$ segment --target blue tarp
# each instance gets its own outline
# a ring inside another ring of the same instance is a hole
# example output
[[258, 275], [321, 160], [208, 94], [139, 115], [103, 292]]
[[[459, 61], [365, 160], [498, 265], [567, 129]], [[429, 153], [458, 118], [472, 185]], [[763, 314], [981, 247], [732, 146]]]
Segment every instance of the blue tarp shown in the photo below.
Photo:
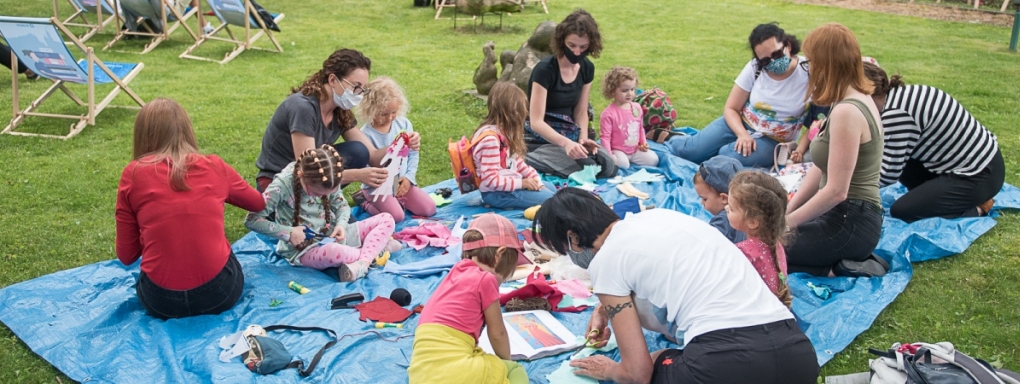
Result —
[[[412, 306], [425, 301], [444, 275], [409, 278], [374, 270], [364, 279], [354, 283], [337, 283], [335, 278], [308, 268], [294, 268], [272, 253], [272, 240], [250, 233], [232, 245], [246, 276], [244, 295], [234, 308], [220, 315], [162, 321], [146, 316], [134, 292], [139, 265], [122, 266], [116, 259], [55, 273], [0, 289], [0, 320], [34, 351], [73, 380], [95, 382], [136, 382], [141, 376], [167, 382], [295, 382], [302, 380], [294, 369], [262, 377], [248, 371], [236, 358], [228, 364], [218, 361], [218, 339], [251, 325], [283, 324], [332, 328], [341, 336], [373, 330], [372, 324], [360, 322], [354, 310], [328, 310], [329, 299], [351, 292], [362, 292], [368, 299], [387, 295], [399, 286], [413, 293]], [[820, 364], [825, 362], [871, 325], [878, 313], [904, 289], [911, 276], [910, 262], [938, 258], [963, 251], [972, 241], [995, 225], [995, 219], [927, 220], [909, 225], [887, 217], [878, 253], [892, 259], [893, 270], [881, 279], [816, 278], [795, 274], [789, 279], [795, 297], [793, 310], [816, 348]], [[325, 353], [309, 381], [404, 383], [413, 338], [387, 341], [373, 334], [347, 337]], [[662, 209], [673, 209], [707, 220], [711, 216], [702, 208], [690, 182], [696, 166], [666, 153], [664, 146], [652, 144], [661, 159], [659, 168], [647, 168], [649, 172], [665, 174], [667, 181], [635, 186], [651, 195], [651, 203]], [[485, 212], [477, 192], [461, 196], [455, 193], [452, 204], [441, 208], [434, 219], [450, 225], [459, 217]], [[297, 356], [307, 361], [327, 339], [318, 333], [305, 336], [283, 333], [276, 336]], [[567, 354], [524, 363], [532, 382], [541, 382], [567, 358]], [[576, 314], [554, 313], [574, 334], [583, 334], [591, 310]], [[392, 260], [402, 264], [423, 260], [442, 252], [434, 247], [417, 252], [407, 248], [393, 255]], [[998, 208], [1020, 208], [1020, 191], [1009, 185], [996, 198]], [[405, 329], [380, 329], [386, 340], [413, 334], [418, 316], [411, 317]], [[832, 287], [835, 295], [826, 301], [819, 299], [806, 287], [807, 281]], [[499, 211], [523, 229], [530, 225], [520, 211]], [[671, 346], [664, 338], [645, 333], [651, 351]], [[624, 198], [615, 188], [599, 188], [603, 200], [611, 202]], [[882, 191], [887, 205], [903, 190], [896, 185]], [[290, 280], [312, 289], [302, 296], [286, 288]], [[427, 188], [456, 188], [451, 180]], [[417, 220], [405, 220], [398, 228], [417, 224]], [[274, 308], [268, 304], [274, 299], [284, 302]], [[626, 175], [638, 169], [621, 170]]]

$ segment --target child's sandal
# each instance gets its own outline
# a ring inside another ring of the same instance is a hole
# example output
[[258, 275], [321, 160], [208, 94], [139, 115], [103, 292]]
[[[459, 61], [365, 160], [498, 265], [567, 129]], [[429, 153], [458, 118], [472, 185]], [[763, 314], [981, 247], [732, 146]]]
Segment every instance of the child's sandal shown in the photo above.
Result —
[[647, 133], [646, 138], [657, 143], [663, 143], [669, 139], [675, 136], [682, 136], [685, 134], [678, 132], [674, 132], [669, 129], [661, 128], [655, 128]]

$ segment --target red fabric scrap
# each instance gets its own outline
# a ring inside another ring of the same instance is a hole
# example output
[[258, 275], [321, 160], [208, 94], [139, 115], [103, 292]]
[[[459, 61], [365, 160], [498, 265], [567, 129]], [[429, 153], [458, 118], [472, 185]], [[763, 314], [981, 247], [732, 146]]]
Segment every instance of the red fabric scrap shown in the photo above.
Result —
[[360, 312], [360, 321], [370, 320], [394, 323], [402, 322], [412, 315], [412, 312], [400, 306], [395, 302], [388, 298], [380, 296], [371, 301], [361, 303], [353, 307]]
[[558, 304], [562, 301], [564, 294], [559, 290], [548, 283], [543, 275], [539, 272], [539, 267], [536, 266], [534, 271], [528, 278], [527, 284], [520, 288], [500, 296], [500, 305], [503, 306], [513, 298], [517, 298], [522, 300], [533, 297], [542, 297], [548, 300], [553, 311], [560, 312], [581, 312], [585, 309], [574, 306], [570, 307], [558, 308]]

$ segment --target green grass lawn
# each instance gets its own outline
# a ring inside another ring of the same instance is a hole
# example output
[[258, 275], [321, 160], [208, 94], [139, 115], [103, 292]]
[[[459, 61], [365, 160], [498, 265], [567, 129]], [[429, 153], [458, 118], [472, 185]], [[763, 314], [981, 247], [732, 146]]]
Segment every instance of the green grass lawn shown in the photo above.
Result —
[[[613, 65], [635, 66], [645, 87], [658, 86], [667, 92], [680, 112], [680, 124], [701, 127], [720, 115], [733, 80], [751, 55], [745, 39], [756, 23], [775, 21], [802, 39], [813, 27], [836, 20], [856, 32], [866, 55], [875, 56], [888, 72], [904, 74], [907, 82], [934, 85], [952, 94], [997, 135], [1008, 166], [1007, 183], [1020, 184], [1020, 160], [1013, 156], [1020, 147], [1020, 55], [1007, 51], [1010, 29], [770, 1], [614, 1], [550, 0], [548, 16], [535, 6], [502, 20], [509, 32], [453, 30], [451, 20], [433, 20], [434, 9], [414, 8], [410, 0], [292, 2], [264, 0], [268, 10], [287, 13], [278, 35], [284, 54], [250, 51], [225, 66], [177, 58], [190, 44], [183, 30], [149, 54], [98, 51], [105, 61], [143, 61], [146, 67], [130, 86], [145, 100], [163, 96], [179, 101], [191, 115], [202, 151], [218, 154], [252, 182], [256, 173], [255, 161], [266, 124], [278, 104], [337, 47], [358, 48], [373, 60], [372, 75], [389, 75], [405, 87], [412, 107], [409, 117], [423, 136], [423, 157], [418, 181], [428, 185], [451, 177], [445, 142], [473, 130], [484, 112], [484, 104], [465, 95], [487, 39], [496, 41], [498, 51], [518, 48], [541, 20], [560, 20], [576, 7], [585, 6], [600, 23], [606, 50], [595, 62], [598, 79]], [[0, 288], [61, 270], [114, 258], [114, 204], [118, 175], [131, 156], [134, 110], [108, 109], [99, 116], [97, 123], [70, 141], [4, 136], [0, 140]], [[822, 369], [825, 376], [867, 370], [867, 347], [884, 348], [896, 341], [952, 341], [972, 355], [1000, 361], [1008, 368], [1020, 371], [1020, 292], [1013, 287], [1020, 278], [1020, 215], [1008, 213], [999, 218], [999, 224], [961, 255], [916, 265], [914, 279], [903, 294], [880, 315], [872, 327]], [[5, 327], [0, 327], [1, 382], [53, 382], [63, 375], [33, 353]], [[50, 18], [53, 6], [46, 1], [0, 0], [0, 14]], [[32, 117], [20, 128], [25, 131], [61, 133], [69, 123]], [[5, 126], [11, 117], [9, 76], [0, 73], [0, 122]], [[227, 235], [232, 241], [246, 234], [240, 209], [227, 210]], [[22, 106], [40, 94], [47, 81], [24, 84]], [[58, 93], [48, 111], [70, 113], [77, 110]], [[111, 28], [86, 43], [98, 50], [113, 37]], [[198, 54], [221, 56], [228, 48], [210, 44]], [[115, 49], [141, 51], [142, 41], [121, 42]], [[608, 104], [592, 91], [596, 111]], [[487, 25], [498, 23], [498, 18], [486, 17]], [[125, 96], [118, 97], [119, 104], [129, 104]], [[472, 25], [466, 18], [457, 25]]]

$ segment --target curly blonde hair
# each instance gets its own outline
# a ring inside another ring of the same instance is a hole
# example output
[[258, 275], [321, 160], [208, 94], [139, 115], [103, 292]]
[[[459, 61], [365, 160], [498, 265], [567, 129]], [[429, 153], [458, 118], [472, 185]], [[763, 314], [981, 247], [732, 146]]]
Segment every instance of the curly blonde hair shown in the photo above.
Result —
[[366, 86], [370, 91], [359, 105], [357, 109], [357, 116], [359, 120], [371, 124], [375, 116], [386, 109], [391, 103], [395, 101], [399, 102], [398, 112], [398, 116], [406, 116], [410, 107], [403, 90], [392, 78], [381, 76], [369, 82]]
[[614, 66], [605, 76], [602, 83], [602, 94], [607, 99], [613, 99], [615, 90], [625, 81], [634, 80], [637, 87], [638, 77], [636, 70], [630, 67]]

